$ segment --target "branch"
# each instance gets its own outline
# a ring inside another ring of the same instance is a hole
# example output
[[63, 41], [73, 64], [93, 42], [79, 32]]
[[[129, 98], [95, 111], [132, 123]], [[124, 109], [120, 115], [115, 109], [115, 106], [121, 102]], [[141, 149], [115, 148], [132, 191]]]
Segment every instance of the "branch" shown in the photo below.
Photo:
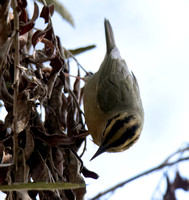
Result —
[[12, 3], [14, 15], [14, 30], [15, 34], [14, 41], [15, 52], [14, 59], [14, 85], [13, 83], [14, 91], [14, 95], [13, 112], [13, 117], [14, 115], [13, 124], [14, 134], [13, 139], [13, 143], [14, 143], [13, 147], [13, 151], [14, 157], [13, 156], [14, 162], [14, 163], [17, 169], [17, 151], [18, 143], [17, 132], [18, 127], [17, 126], [18, 117], [17, 100], [18, 95], [19, 77], [19, 69], [18, 69], [20, 57], [19, 52], [19, 19], [18, 12], [16, 8], [17, 8], [17, 1], [15, 0], [13, 0]]
[[189, 149], [188, 147], [186, 148], [184, 148], [177, 151], [169, 156], [164, 162], [157, 166], [152, 168], [137, 175], [116, 185], [103, 192], [100, 193], [91, 199], [91, 200], [95, 200], [98, 199], [104, 195], [105, 195], [110, 192], [112, 192], [118, 188], [123, 186], [128, 183], [143, 176], [158, 170], [162, 169], [162, 168], [174, 165], [180, 162], [189, 160], [189, 155], [188, 157], [180, 158], [174, 161], [170, 162], [167, 161], [171, 159], [170, 158], [178, 153], [183, 153], [184, 151]]

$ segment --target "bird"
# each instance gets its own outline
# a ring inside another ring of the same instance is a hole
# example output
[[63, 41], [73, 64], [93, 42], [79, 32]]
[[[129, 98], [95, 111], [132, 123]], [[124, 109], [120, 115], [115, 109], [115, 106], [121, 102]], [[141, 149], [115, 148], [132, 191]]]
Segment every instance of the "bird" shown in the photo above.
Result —
[[106, 46], [106, 53], [104, 59], [97, 72], [93, 74], [91, 78], [87, 82], [85, 86], [83, 100], [85, 119], [89, 132], [91, 135], [94, 143], [99, 146], [98, 150], [91, 159], [91, 160], [105, 152], [121, 152], [129, 148], [138, 140], [142, 130], [144, 122], [144, 111], [140, 94], [139, 86], [136, 78], [133, 72], [130, 72], [126, 63], [121, 57], [120, 53], [116, 45], [112, 28], [109, 21], [105, 18], [104, 24], [105, 28]]

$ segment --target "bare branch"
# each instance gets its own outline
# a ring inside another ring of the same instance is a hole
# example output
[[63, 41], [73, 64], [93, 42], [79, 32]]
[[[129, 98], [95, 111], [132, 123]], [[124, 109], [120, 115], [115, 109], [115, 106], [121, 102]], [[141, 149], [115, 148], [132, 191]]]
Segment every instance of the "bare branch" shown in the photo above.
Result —
[[177, 163], [189, 160], [189, 155], [188, 157], [180, 158], [174, 161], [170, 162], [168, 162], [170, 159], [171, 158], [177, 154], [181, 152], [183, 152], [189, 149], [187, 148], [189, 147], [180, 149], [172, 154], [163, 162], [159, 165], [143, 172], [133, 177], [118, 184], [117, 184], [114, 186], [105, 191], [100, 193], [91, 199], [91, 200], [95, 200], [98, 199], [103, 196], [110, 192], [112, 192], [128, 183], [143, 176], [159, 170], [163, 169], [163, 168], [177, 164]]
[[14, 89], [14, 93], [13, 110], [13, 117], [14, 115], [13, 123], [14, 131], [13, 144], [14, 142], [13, 148], [13, 152], [14, 152], [13, 156], [13, 160], [16, 167], [17, 169], [17, 153], [18, 147], [17, 130], [17, 121], [18, 117], [17, 102], [18, 93], [19, 77], [19, 69], [18, 69], [20, 57], [19, 52], [19, 18], [17, 8], [16, 10], [17, 5], [17, 1], [15, 0], [12, 1], [13, 6], [14, 18], [14, 29], [15, 33], [14, 42], [15, 49], [14, 62], [14, 86], [13, 84]]

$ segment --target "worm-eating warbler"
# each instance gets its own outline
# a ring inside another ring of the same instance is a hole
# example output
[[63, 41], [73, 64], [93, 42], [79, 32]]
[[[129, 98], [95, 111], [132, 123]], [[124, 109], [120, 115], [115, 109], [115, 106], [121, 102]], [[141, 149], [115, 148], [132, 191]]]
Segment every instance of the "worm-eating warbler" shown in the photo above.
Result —
[[99, 144], [99, 149], [92, 158], [93, 159], [100, 154], [106, 151], [109, 152], [120, 152], [125, 150], [132, 146], [139, 138], [143, 125], [144, 117], [144, 113], [140, 95], [139, 87], [136, 78], [132, 72], [129, 72], [126, 62], [121, 57], [118, 49], [116, 46], [112, 29], [109, 21], [105, 19], [105, 31], [107, 51], [104, 59], [99, 69], [87, 82], [84, 92], [84, 109], [85, 117], [89, 132], [92, 136], [94, 143]]

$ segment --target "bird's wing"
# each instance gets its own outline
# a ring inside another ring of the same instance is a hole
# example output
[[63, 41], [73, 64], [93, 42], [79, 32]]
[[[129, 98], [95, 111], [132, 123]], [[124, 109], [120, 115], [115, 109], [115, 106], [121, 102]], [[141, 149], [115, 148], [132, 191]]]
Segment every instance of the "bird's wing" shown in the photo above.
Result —
[[97, 89], [97, 102], [100, 109], [107, 113], [116, 111], [120, 111], [126, 108], [130, 107], [136, 103], [135, 100], [137, 100], [137, 96], [139, 95], [139, 91], [138, 86], [136, 79], [133, 74], [130, 73], [127, 66], [125, 61], [121, 59], [121, 57], [114, 58], [110, 54], [113, 53], [114, 49], [112, 51], [109, 55], [105, 57], [105, 59], [100, 68], [99, 73], [99, 78], [97, 84], [96, 91]]

